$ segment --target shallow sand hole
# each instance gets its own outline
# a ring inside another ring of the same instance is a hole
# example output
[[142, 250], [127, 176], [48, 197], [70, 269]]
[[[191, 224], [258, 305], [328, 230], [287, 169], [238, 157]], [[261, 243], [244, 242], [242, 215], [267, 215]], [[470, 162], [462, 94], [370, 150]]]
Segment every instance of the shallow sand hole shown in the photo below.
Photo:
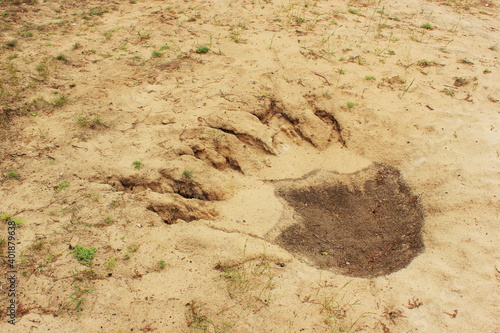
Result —
[[375, 164], [371, 167], [351, 174], [340, 174], [335, 172], [315, 171], [299, 179], [292, 179], [275, 182], [277, 195], [283, 198], [294, 211], [293, 216], [274, 241], [310, 264], [323, 269], [332, 269], [342, 274], [355, 277], [372, 277], [389, 274], [406, 267], [424, 248], [421, 233], [424, 217], [423, 209], [417, 197], [412, 192], [397, 169], [383, 165]]

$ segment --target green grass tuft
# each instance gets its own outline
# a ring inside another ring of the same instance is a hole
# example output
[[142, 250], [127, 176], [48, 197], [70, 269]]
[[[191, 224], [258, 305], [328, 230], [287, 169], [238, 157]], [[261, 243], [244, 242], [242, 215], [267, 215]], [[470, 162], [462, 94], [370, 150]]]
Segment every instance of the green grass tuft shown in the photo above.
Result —
[[64, 105], [69, 103], [69, 99], [68, 99], [64, 96], [60, 96], [53, 100], [53, 103], [52, 103], [54, 107], [60, 107]]
[[59, 193], [60, 192], [64, 189], [70, 186], [70, 183], [65, 181], [59, 183], [54, 191], [55, 193]]
[[76, 245], [72, 253], [75, 258], [82, 264], [88, 266], [92, 265], [92, 260], [94, 259], [96, 251], [98, 250], [94, 247], [90, 248], [86, 248], [80, 245]]
[[9, 178], [20, 178], [20, 174], [18, 172], [10, 170], [11, 171], [7, 171], [6, 176]]
[[199, 46], [196, 50], [195, 52], [201, 54], [206, 53], [211, 49], [207, 46]]
[[420, 26], [420, 27], [428, 30], [432, 30], [435, 28], [429, 23], [425, 23]]
[[193, 171], [189, 170], [185, 170], [184, 172], [183, 170], [183, 176], [186, 178], [193, 178]]

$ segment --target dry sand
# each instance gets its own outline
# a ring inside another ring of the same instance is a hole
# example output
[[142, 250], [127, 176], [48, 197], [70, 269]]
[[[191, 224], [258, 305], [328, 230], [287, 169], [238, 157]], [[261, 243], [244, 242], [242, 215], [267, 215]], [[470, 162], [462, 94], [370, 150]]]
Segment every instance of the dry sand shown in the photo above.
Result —
[[[327, 1], [236, 0], [206, 1], [75, 1], [53, 0], [31, 3], [1, 2], [1, 173], [0, 209], [4, 222], [0, 232], [4, 261], [2, 265], [0, 332], [500, 332], [499, 198], [500, 4], [487, 0]], [[8, 266], [8, 221], [23, 218], [15, 233], [14, 268]], [[83, 265], [72, 254], [77, 245], [98, 249], [91, 265]], [[16, 301], [15, 325], [10, 324], [7, 308], [10, 301]], [[9, 279], [14, 275], [16, 297], [9, 296]]]

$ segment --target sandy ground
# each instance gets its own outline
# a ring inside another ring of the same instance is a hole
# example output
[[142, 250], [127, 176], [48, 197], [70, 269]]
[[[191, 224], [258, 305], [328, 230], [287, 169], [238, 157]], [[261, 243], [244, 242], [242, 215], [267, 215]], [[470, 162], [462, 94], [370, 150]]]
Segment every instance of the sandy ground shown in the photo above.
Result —
[[[500, 5], [493, 1], [458, 0], [442, 1], [283, 1], [279, 0], [163, 1], [47, 1], [36, 3], [1, 2], [1, 163], [2, 263], [0, 332], [500, 332], [499, 190]], [[314, 224], [316, 215], [325, 230], [296, 233]], [[362, 254], [363, 264], [349, 258], [353, 248]], [[375, 172], [377, 166], [386, 166], [393, 176]], [[89, 250], [79, 262], [75, 251], [83, 247]], [[14, 301], [16, 313], [11, 325], [9, 303]], [[346, 229], [357, 232], [338, 238]], [[361, 206], [370, 211], [353, 214]], [[399, 227], [402, 234], [388, 238]]]

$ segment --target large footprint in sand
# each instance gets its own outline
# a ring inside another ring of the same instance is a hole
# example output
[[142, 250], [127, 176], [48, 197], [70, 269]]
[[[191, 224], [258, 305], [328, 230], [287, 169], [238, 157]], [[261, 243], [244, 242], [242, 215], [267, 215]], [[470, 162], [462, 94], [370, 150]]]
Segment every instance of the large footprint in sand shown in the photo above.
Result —
[[[282, 216], [269, 221], [265, 227], [252, 232], [238, 227], [233, 230], [262, 238], [269, 242], [279, 245], [310, 265], [355, 277], [373, 277], [392, 273], [408, 265], [424, 248], [421, 233], [424, 217], [422, 206], [397, 169], [386, 165], [373, 164], [367, 168], [351, 173], [340, 173], [318, 169], [300, 178], [268, 181], [275, 189], [273, 197], [282, 199]], [[265, 107], [251, 112], [236, 110], [223, 110], [210, 113], [199, 118], [198, 126], [182, 130], [176, 136], [179, 141], [169, 140], [167, 149], [173, 154], [162, 168], [148, 174], [117, 175], [107, 180], [118, 190], [132, 193], [150, 211], [155, 213], [167, 224], [200, 220], [218, 220], [220, 203], [231, 198], [238, 189], [238, 182], [250, 174], [257, 174], [269, 156], [279, 160], [285, 146], [296, 145], [310, 145], [320, 152], [334, 142], [340, 142], [339, 148], [345, 147], [340, 126], [331, 110], [315, 108], [302, 97], [287, 95], [284, 88], [276, 87], [282, 97], [270, 96]], [[249, 208], [242, 206], [244, 214]]]

